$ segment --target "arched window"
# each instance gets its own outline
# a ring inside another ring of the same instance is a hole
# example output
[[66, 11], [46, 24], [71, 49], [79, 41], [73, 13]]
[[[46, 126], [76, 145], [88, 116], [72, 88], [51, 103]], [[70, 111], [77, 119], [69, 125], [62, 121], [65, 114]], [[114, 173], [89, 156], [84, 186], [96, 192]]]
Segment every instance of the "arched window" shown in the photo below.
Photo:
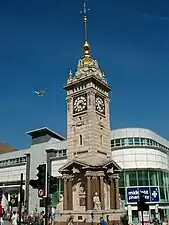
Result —
[[101, 147], [103, 143], [101, 142], [103, 142], [103, 138], [101, 134], [100, 137], [100, 141]]
[[79, 138], [79, 143], [81, 146], [83, 142], [82, 138], [82, 135], [80, 135]]

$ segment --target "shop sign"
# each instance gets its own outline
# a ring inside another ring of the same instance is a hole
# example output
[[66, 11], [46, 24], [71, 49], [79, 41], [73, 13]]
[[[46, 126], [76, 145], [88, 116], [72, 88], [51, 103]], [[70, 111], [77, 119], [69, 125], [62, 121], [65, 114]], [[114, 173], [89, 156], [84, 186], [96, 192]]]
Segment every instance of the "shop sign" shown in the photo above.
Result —
[[144, 194], [146, 201], [150, 203], [150, 202], [154, 203], [156, 202], [160, 202], [160, 200], [159, 187], [155, 186], [144, 186], [146, 187], [141, 186], [139, 187], [126, 187], [126, 199], [127, 203], [133, 203], [133, 204], [137, 203], [137, 202], [139, 198], [139, 194], [140, 192]]

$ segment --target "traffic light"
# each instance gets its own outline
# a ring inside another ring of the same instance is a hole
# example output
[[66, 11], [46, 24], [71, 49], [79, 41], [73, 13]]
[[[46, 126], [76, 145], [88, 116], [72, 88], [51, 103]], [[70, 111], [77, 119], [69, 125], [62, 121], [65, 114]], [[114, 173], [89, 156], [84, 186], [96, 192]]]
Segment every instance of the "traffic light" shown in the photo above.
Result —
[[41, 199], [40, 200], [40, 207], [45, 207], [46, 205], [50, 206], [52, 204], [52, 200], [49, 196], [48, 198], [46, 197]]
[[51, 194], [55, 192], [56, 192], [57, 188], [57, 181], [58, 179], [56, 177], [50, 176], [50, 180], [49, 184], [50, 182], [49, 191], [50, 195]]
[[37, 167], [38, 173], [37, 175], [38, 179], [38, 196], [41, 198], [46, 196], [47, 178], [47, 171], [46, 164], [41, 164]]
[[29, 185], [31, 185], [33, 189], [38, 189], [39, 185], [39, 184], [38, 180], [33, 180], [33, 179], [29, 181]]
[[138, 209], [138, 211], [143, 211], [141, 212], [145, 211], [149, 211], [149, 206], [146, 202], [144, 194], [140, 192], [140, 194], [139, 199], [137, 203]]
[[38, 179], [36, 180], [30, 180], [29, 183], [34, 189], [38, 189], [38, 195], [41, 199], [42, 198], [46, 196], [47, 188], [47, 168], [46, 164], [40, 164], [40, 166], [39, 164], [37, 168], [38, 172], [37, 175]]

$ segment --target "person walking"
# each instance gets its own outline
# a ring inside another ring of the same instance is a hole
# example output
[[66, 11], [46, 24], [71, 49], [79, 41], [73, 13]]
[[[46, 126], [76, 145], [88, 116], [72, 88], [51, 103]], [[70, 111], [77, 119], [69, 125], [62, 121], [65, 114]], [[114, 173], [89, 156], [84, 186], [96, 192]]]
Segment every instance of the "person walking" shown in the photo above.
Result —
[[12, 216], [11, 219], [12, 225], [17, 225], [18, 217], [18, 216], [16, 212], [17, 211], [14, 211]]

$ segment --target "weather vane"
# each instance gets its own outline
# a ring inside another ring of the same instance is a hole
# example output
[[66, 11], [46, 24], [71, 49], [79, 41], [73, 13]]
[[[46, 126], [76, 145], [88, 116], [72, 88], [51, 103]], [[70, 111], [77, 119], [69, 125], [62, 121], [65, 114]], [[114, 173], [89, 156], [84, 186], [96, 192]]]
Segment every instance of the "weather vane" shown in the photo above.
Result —
[[84, 14], [84, 31], [85, 41], [87, 41], [87, 11], [90, 11], [90, 9], [87, 9], [86, 4], [86, 0], [84, 0], [84, 6], [83, 11], [81, 11], [79, 12]]

